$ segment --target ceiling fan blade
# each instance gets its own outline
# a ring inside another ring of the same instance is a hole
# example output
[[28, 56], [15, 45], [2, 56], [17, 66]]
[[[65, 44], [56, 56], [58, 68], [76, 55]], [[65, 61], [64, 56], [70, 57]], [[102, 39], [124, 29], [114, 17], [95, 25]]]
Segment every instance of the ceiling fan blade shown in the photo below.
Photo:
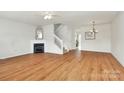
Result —
[[56, 14], [51, 16], [55, 17], [60, 17], [62, 16], [58, 15], [57, 16]]

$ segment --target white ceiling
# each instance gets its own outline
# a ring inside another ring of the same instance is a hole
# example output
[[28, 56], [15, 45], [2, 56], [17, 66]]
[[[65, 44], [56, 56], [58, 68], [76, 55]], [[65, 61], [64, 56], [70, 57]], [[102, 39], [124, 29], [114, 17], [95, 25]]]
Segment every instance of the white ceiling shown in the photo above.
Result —
[[0, 18], [4, 18], [16, 21], [30, 24], [35, 25], [44, 25], [56, 23], [61, 23], [73, 26], [78, 26], [85, 25], [89, 24], [92, 20], [95, 20], [97, 24], [99, 24], [110, 23], [118, 13], [119, 12], [111, 11], [112, 12], [108, 11], [102, 11], [104, 12], [96, 11], [55, 11], [55, 14], [59, 15], [61, 17], [55, 17], [54, 19], [50, 20], [45, 20], [44, 21], [43, 16], [40, 15], [41, 11], [1, 11], [0, 14]]

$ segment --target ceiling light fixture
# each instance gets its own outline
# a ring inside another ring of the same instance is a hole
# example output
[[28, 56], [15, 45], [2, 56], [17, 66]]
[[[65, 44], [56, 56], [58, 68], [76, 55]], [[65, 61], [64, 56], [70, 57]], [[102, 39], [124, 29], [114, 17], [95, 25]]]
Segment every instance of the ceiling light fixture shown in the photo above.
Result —
[[95, 21], [92, 21], [92, 29], [91, 29], [87, 32], [85, 32], [85, 40], [92, 40], [96, 39], [96, 34], [98, 31], [97, 29], [96, 31], [95, 25]]
[[98, 30], [96, 30], [95, 25], [95, 21], [92, 21], [92, 30], [91, 28], [90, 32], [98, 33]]
[[43, 17], [44, 20], [50, 20], [54, 18], [60, 17], [56, 12], [52, 11], [44, 11], [43, 13], [42, 11], [40, 15]]
[[49, 20], [52, 19], [52, 15], [50, 14], [46, 14], [44, 17], [45, 20]]

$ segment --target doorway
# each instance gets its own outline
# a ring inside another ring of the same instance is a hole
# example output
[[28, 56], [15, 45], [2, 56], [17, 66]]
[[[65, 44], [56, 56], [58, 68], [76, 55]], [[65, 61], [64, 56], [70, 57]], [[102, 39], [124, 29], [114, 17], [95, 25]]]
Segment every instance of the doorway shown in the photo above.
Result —
[[75, 39], [76, 45], [76, 49], [81, 50], [81, 33], [76, 33]]

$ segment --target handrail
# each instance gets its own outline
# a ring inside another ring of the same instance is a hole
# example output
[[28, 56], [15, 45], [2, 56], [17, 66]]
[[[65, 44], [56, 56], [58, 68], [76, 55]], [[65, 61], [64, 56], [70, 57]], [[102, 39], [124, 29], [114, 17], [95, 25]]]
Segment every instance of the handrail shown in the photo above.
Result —
[[60, 29], [65, 25], [61, 24], [54, 32], [57, 36], [58, 35], [57, 32], [61, 30]]
[[63, 40], [61, 40], [58, 36], [54, 35], [54, 42], [60, 49], [63, 54]]

